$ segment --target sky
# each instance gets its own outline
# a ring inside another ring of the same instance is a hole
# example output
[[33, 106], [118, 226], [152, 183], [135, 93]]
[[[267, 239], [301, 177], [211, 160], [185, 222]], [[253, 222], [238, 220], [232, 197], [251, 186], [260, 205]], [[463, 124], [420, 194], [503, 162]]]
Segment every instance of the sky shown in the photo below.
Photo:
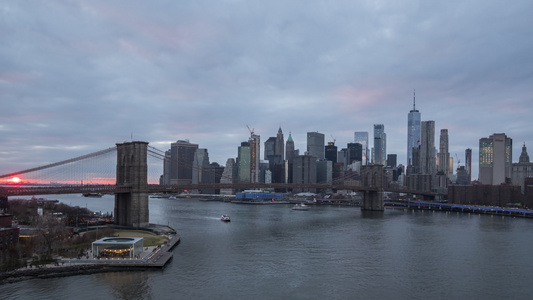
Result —
[[373, 124], [384, 124], [387, 137], [387, 154], [398, 154], [398, 163], [405, 164], [407, 152], [407, 116], [413, 105], [413, 93], [416, 89], [416, 108], [420, 111], [422, 121], [435, 120], [435, 144], [438, 150], [440, 129], [448, 129], [451, 156], [464, 162], [465, 149], [472, 148], [473, 178], [478, 178], [479, 138], [502, 132], [513, 139], [513, 162], [517, 162], [524, 143], [533, 150], [532, 116], [533, 100], [533, 0], [400, 1], [241, 1], [237, 0], [153, 1], [0, 1], [0, 173], [5, 174], [57, 162], [112, 147], [117, 143], [135, 140], [146, 141], [158, 149], [167, 150], [172, 142], [186, 139], [208, 150], [211, 161], [224, 165], [227, 159], [237, 157], [237, 147], [251, 136], [248, 127], [261, 137], [261, 145], [281, 127], [286, 140], [290, 133], [300, 154], [306, 151], [306, 133], [318, 131], [326, 135], [326, 143], [335, 140], [339, 149], [354, 141], [354, 131], [367, 131], [373, 140]]

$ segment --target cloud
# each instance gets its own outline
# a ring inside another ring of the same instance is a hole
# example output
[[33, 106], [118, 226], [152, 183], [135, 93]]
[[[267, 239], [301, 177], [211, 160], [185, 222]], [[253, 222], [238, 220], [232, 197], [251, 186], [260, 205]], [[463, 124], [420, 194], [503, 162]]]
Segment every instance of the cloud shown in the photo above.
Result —
[[[387, 151], [398, 154], [399, 163], [405, 163], [407, 114], [412, 106], [413, 88], [422, 119], [436, 121], [436, 137], [441, 128], [449, 128], [451, 154], [471, 147], [476, 161], [478, 140], [495, 132], [505, 132], [513, 139], [533, 145], [527, 122], [532, 103], [533, 62], [530, 58], [533, 42], [530, 21], [533, 4], [528, 1], [466, 1], [458, 3], [413, 1], [336, 1], [332, 2], [274, 1], [253, 3], [240, 1], [196, 1], [192, 2], [98, 1], [37, 2], [30, 5], [23, 2], [4, 2], [0, 4], [0, 95], [3, 104], [0, 113], [0, 141], [4, 149], [1, 170], [9, 171], [61, 160], [106, 148], [135, 136], [166, 150], [171, 140], [188, 139], [209, 150], [211, 160], [224, 164], [227, 158], [237, 156], [237, 147], [250, 136], [246, 125], [255, 128], [263, 142], [281, 126], [286, 136], [291, 132], [297, 148], [305, 149], [306, 131], [317, 131], [336, 138], [340, 147], [353, 140], [353, 131], [368, 131], [372, 140], [373, 124], [384, 123], [388, 138]], [[513, 157], [518, 157], [521, 150], [515, 147]]]

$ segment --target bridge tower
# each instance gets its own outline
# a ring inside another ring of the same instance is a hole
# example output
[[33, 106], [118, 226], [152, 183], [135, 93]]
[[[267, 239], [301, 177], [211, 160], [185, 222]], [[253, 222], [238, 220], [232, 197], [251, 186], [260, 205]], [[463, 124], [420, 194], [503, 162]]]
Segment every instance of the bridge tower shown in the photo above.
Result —
[[115, 223], [118, 225], [134, 227], [147, 227], [149, 223], [148, 188], [147, 171], [147, 142], [137, 141], [133, 141], [120, 144], [117, 143], [117, 159], [116, 182], [116, 186], [130, 186], [132, 191], [125, 193], [119, 193], [115, 194], [115, 207], [114, 211], [115, 217]]
[[384, 211], [383, 190], [383, 165], [367, 165], [362, 167], [362, 185], [370, 189], [365, 191], [363, 197], [363, 201], [361, 207], [362, 210], [379, 211]]
[[8, 197], [6, 193], [4, 192], [4, 188], [1, 188], [0, 186], [0, 212], [6, 210], [8, 207]]

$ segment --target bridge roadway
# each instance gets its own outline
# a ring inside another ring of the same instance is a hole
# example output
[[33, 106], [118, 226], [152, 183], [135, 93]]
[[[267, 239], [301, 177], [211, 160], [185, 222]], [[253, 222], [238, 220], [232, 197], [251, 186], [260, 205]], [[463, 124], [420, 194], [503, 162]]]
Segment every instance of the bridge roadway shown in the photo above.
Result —
[[[198, 190], [231, 189], [240, 190], [253, 189], [314, 189], [349, 190], [357, 192], [377, 192], [381, 189], [377, 187], [370, 187], [349, 185], [331, 184], [296, 184], [274, 183], [267, 184], [249, 183], [242, 183], [240, 184], [191, 184], [167, 185], [149, 184], [146, 188], [146, 192], [151, 193], [170, 192], [175, 193], [187, 190]], [[127, 193], [132, 190], [132, 186], [128, 185], [67, 185], [61, 186], [57, 185], [51, 186], [28, 186], [21, 185], [17, 186], [0, 187], [0, 196], [48, 195], [53, 194], [70, 194], [99, 193], [110, 194]], [[435, 197], [435, 193], [402, 189], [384, 189], [385, 192], [392, 192], [421, 195], [431, 197]]]

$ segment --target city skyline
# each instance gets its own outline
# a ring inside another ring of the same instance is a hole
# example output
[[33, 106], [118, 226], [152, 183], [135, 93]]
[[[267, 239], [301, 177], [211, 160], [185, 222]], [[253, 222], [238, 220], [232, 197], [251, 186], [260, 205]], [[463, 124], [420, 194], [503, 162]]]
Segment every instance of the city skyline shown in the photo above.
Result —
[[[377, 4], [364, 1], [337, 3], [326, 6], [304, 2], [272, 2], [249, 5], [207, 1], [205, 6], [192, 3], [150, 3], [127, 1], [106, 2], [28, 3], [0, 1], [0, 65], [0, 97], [3, 107], [0, 113], [0, 171], [5, 174], [67, 159], [107, 148], [125, 141], [142, 140], [163, 151], [179, 140], [187, 140], [208, 150], [210, 161], [225, 165], [227, 159], [237, 157], [239, 144], [249, 139], [248, 124], [261, 138], [261, 144], [282, 128], [285, 141], [290, 134], [301, 154], [306, 151], [306, 133], [319, 131], [325, 135], [325, 143], [335, 140], [340, 149], [353, 141], [355, 132], [369, 132], [369, 149], [373, 146], [373, 124], [384, 124], [387, 135], [387, 154], [397, 154], [398, 164], [407, 164], [407, 116], [413, 105], [413, 90], [416, 89], [416, 109], [421, 113], [421, 121], [435, 121], [435, 133], [448, 128], [450, 157], [464, 159], [465, 149], [472, 149], [472, 179], [478, 178], [479, 139], [498, 133], [504, 133], [518, 144], [533, 147], [529, 116], [533, 103], [533, 63], [529, 58], [533, 45], [529, 23], [533, 8], [533, 3], [526, 1], [503, 3], [495, 1], [472, 1], [460, 3], [406, 1]], [[516, 162], [522, 149], [514, 146], [512, 156]]]

